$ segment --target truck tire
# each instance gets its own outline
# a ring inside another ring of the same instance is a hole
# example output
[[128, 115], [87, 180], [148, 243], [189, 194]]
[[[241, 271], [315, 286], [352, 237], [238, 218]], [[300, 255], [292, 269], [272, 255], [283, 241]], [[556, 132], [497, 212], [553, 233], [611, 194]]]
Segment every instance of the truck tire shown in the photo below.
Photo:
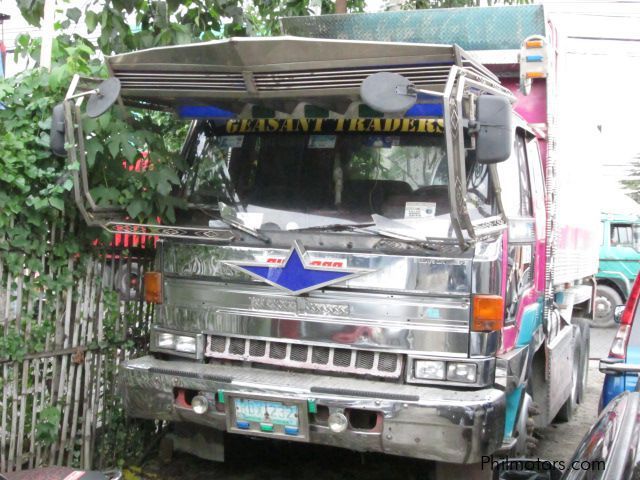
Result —
[[589, 320], [582, 318], [576, 318], [572, 321], [580, 328], [579, 336], [580, 344], [580, 367], [578, 389], [578, 395], [577, 400], [579, 404], [583, 403], [588, 382], [589, 361], [590, 349], [590, 329]]
[[571, 393], [556, 415], [554, 421], [563, 423], [570, 421], [577, 406], [578, 395], [580, 379], [580, 364], [581, 356], [580, 358], [579, 332], [578, 332], [574, 342], [573, 355], [572, 384]]
[[602, 328], [606, 328], [614, 325], [614, 311], [616, 306], [624, 303], [619, 293], [614, 289], [606, 285], [597, 285], [593, 319], [591, 322], [591, 327]]

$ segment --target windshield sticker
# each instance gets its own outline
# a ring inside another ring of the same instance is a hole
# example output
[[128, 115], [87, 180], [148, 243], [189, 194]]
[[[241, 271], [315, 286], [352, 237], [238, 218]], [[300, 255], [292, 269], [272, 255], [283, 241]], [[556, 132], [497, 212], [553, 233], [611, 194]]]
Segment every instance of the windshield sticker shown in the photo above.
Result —
[[336, 135], [310, 135], [308, 143], [308, 148], [313, 149], [332, 149], [335, 147], [336, 139]]
[[444, 134], [444, 124], [442, 119], [414, 118], [315, 118], [286, 119], [268, 118], [270, 119], [230, 119], [223, 125], [211, 125], [217, 135], [256, 133], [317, 133], [321, 134], [344, 133], [389, 133], [400, 134], [407, 133]]
[[435, 217], [436, 207], [436, 203], [432, 202], [407, 202], [405, 205], [405, 219], [410, 218], [431, 218]]
[[262, 224], [263, 220], [264, 214], [260, 212], [237, 212], [237, 218], [242, 221], [243, 225], [255, 230], [260, 228]]
[[219, 146], [224, 149], [235, 148], [241, 148], [243, 144], [244, 139], [244, 135], [230, 135], [226, 136], [222, 136], [218, 141]]

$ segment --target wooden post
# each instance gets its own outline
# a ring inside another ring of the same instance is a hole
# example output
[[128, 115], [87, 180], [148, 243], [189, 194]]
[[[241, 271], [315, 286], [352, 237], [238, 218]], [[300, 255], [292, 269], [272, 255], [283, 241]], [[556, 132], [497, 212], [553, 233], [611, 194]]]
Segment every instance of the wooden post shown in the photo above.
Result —
[[336, 0], [336, 4], [335, 11], [336, 14], [343, 14], [347, 13], [347, 0]]
[[40, 60], [40, 66], [50, 71], [51, 67], [52, 44], [54, 32], [55, 10], [55, 0], [45, 0], [44, 9], [44, 13], [41, 33], [42, 37]]

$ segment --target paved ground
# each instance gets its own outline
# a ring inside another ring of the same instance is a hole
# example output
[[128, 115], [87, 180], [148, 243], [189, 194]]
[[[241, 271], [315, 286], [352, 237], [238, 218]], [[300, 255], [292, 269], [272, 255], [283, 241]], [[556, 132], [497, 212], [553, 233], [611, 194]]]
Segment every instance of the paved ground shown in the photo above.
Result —
[[[208, 462], [183, 454], [177, 454], [169, 465], [165, 465], [156, 460], [151, 460], [144, 465], [144, 474], [128, 477], [155, 480], [178, 478], [185, 480], [214, 479], [218, 480], [307, 479], [344, 479], [391, 480], [395, 479], [410, 480], [428, 480], [431, 476], [431, 465], [427, 462], [410, 460], [389, 456], [373, 454], [359, 454], [339, 449], [304, 445], [292, 443], [263, 441], [230, 435], [227, 442], [227, 458], [224, 464]], [[553, 425], [542, 432], [544, 437], [532, 456], [552, 460], [568, 460], [579, 442], [597, 416], [597, 405], [603, 377], [597, 370], [597, 359], [607, 354], [615, 329], [597, 330], [593, 329], [592, 333], [589, 376], [585, 402], [580, 405], [571, 423]]]
[[544, 437], [540, 442], [534, 456], [551, 460], [569, 460], [575, 448], [597, 417], [597, 408], [604, 375], [598, 371], [598, 360], [608, 354], [612, 339], [618, 327], [607, 329], [591, 329], [591, 336], [590, 367], [585, 402], [579, 405], [577, 411], [570, 422], [563, 424], [554, 424], [541, 432]]

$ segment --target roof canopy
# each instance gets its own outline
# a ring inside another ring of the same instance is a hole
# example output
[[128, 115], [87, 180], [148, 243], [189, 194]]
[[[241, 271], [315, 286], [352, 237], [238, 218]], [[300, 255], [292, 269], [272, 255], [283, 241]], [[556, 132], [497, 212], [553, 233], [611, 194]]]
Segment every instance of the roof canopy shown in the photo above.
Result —
[[370, 74], [382, 71], [393, 71], [410, 79], [416, 86], [442, 92], [452, 66], [456, 65], [481, 75], [490, 83], [497, 82], [496, 77], [457, 46], [401, 43], [367, 42], [347, 40], [315, 39], [284, 36], [280, 37], [238, 38], [178, 46], [156, 48], [109, 57], [107, 62], [112, 74], [120, 79], [122, 85], [121, 96], [126, 103], [154, 108], [174, 108], [185, 105], [212, 105], [238, 113], [246, 103], [256, 103], [287, 112], [304, 100], [338, 111], [359, 98], [360, 83]]

